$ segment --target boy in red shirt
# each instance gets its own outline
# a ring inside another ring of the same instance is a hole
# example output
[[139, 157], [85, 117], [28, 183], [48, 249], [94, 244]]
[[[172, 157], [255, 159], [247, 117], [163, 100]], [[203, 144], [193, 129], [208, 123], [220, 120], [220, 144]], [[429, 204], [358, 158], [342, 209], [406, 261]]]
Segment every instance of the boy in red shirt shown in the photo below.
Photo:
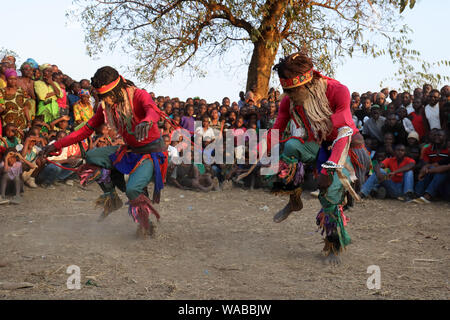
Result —
[[[375, 173], [370, 176], [363, 186], [360, 194], [362, 198], [367, 197], [371, 192], [373, 190], [381, 186], [386, 189], [387, 196], [394, 198], [398, 198], [405, 195], [407, 202], [411, 201], [413, 196], [414, 186], [413, 170], [415, 163], [413, 159], [405, 156], [406, 149], [404, 145], [400, 144], [395, 147], [395, 157], [387, 158], [375, 167]], [[385, 169], [389, 169], [389, 174]]]

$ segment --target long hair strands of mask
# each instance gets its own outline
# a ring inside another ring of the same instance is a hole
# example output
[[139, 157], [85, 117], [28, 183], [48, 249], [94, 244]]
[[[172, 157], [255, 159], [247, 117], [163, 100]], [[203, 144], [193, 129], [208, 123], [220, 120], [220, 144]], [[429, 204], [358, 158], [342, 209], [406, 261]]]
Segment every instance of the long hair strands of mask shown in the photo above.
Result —
[[[314, 71], [312, 80], [304, 85], [284, 90], [292, 98], [291, 105], [291, 112], [297, 123], [301, 123], [300, 117], [294, 109], [296, 105], [302, 105], [309, 120], [311, 127], [316, 139], [320, 142], [325, 139], [332, 129], [332, 123], [330, 118], [332, 114], [326, 94], [326, 80], [322, 79], [319, 73]], [[278, 64], [273, 67], [278, 73], [279, 77], [286, 79], [293, 78], [299, 75], [304, 74], [313, 68], [313, 62], [305, 52], [299, 52], [280, 60]]]
[[[119, 74], [113, 67], [106, 66], [99, 69], [91, 79], [92, 86], [97, 89], [99, 99], [102, 100], [107, 97], [111, 97], [115, 104], [112, 108], [104, 108], [105, 117], [109, 125], [114, 129], [126, 127], [129, 131], [131, 130], [133, 118], [132, 107], [133, 94], [129, 92], [132, 91], [128, 89], [135, 87], [134, 83], [130, 80], [126, 80], [122, 77]], [[115, 82], [115, 80], [119, 82], [110, 90], [104, 93], [100, 89], [103, 87]]]

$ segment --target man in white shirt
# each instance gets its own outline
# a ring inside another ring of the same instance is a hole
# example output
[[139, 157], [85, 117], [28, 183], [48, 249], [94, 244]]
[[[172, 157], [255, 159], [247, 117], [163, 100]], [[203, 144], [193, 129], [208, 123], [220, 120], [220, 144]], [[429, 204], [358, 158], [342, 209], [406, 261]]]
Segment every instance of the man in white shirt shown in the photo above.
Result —
[[439, 104], [438, 103], [440, 99], [440, 93], [438, 90], [434, 89], [430, 92], [428, 99], [429, 103], [425, 108], [425, 114], [426, 118], [428, 121], [430, 130], [435, 129], [441, 129]]
[[409, 92], [403, 92], [402, 95], [402, 106], [407, 109], [406, 110], [408, 115], [412, 112], [414, 112], [414, 109], [412, 105], [412, 101], [411, 96]]

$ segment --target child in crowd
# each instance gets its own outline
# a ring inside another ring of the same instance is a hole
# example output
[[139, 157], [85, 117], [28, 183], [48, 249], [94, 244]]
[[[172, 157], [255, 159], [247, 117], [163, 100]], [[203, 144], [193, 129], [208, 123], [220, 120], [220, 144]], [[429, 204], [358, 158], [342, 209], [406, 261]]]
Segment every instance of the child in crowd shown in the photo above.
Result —
[[[0, 164], [1, 179], [0, 180], [0, 195], [1, 193], [0, 202], [1, 204], [5, 204], [9, 203], [14, 204], [22, 204], [22, 198], [20, 194], [23, 188], [21, 179], [22, 169], [22, 162], [31, 167], [34, 165], [28, 161], [19, 153], [13, 148], [8, 148], [5, 153], [6, 154], [3, 160]], [[11, 188], [14, 196], [10, 201], [6, 197], [7, 188]]]

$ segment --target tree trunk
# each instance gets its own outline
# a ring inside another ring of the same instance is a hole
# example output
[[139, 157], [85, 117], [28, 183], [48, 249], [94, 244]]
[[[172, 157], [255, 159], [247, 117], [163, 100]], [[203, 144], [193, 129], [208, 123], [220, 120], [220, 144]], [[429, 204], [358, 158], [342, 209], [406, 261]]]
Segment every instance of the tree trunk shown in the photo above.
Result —
[[[254, 48], [250, 64], [248, 70], [247, 82], [246, 89], [247, 91], [251, 90], [254, 92], [256, 100], [267, 98], [272, 67], [278, 50], [271, 47], [267, 48], [264, 40], [261, 39], [254, 44]], [[275, 47], [278, 48], [278, 45]]]
[[279, 46], [281, 39], [280, 31], [277, 27], [284, 14], [289, 1], [285, 0], [282, 1], [266, 0], [266, 5], [267, 13], [263, 19], [259, 28], [260, 36], [254, 43], [254, 49], [248, 71], [247, 84], [247, 91], [252, 90], [255, 94], [257, 101], [263, 98], [267, 97], [268, 93], [271, 71]]

